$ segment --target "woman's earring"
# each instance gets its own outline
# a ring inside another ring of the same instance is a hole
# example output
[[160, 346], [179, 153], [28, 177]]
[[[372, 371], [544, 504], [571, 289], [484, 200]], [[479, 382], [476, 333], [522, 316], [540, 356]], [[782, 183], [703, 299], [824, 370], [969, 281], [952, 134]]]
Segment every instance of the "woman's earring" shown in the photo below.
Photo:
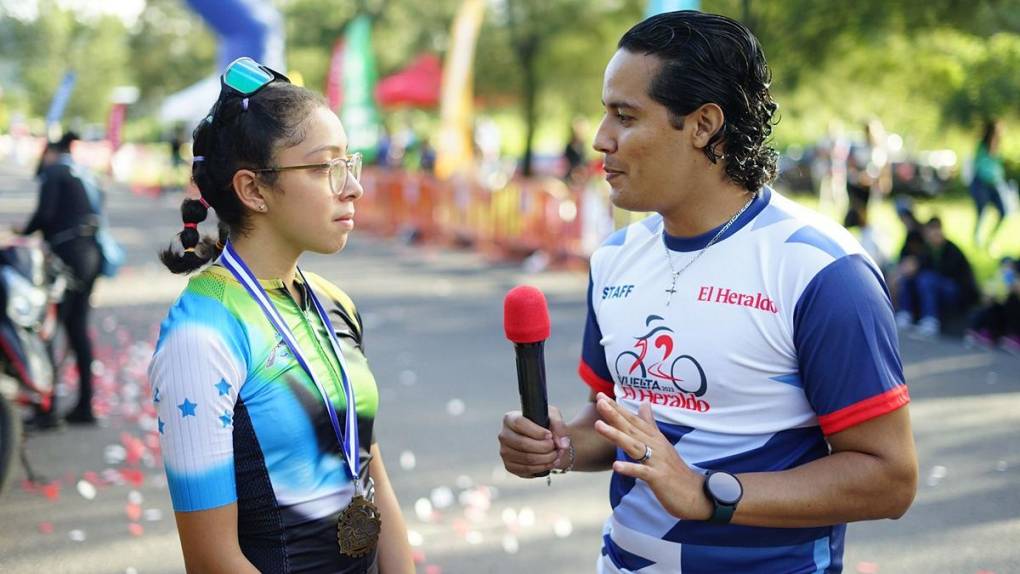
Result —
[[267, 210], [267, 206], [265, 204], [261, 204], [260, 206], [259, 204], [259, 210], [260, 212], [264, 212]]

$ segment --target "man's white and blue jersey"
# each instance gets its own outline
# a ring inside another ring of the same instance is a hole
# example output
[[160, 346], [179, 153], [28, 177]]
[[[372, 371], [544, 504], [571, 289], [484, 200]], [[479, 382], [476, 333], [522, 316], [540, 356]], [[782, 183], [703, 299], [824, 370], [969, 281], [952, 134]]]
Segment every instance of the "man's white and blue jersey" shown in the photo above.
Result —
[[[824, 438], [908, 404], [891, 304], [881, 273], [846, 229], [766, 188], [720, 240], [679, 276], [667, 306], [672, 276], [667, 254], [679, 270], [695, 257], [720, 229], [689, 239], [666, 235], [660, 215], [650, 217], [615, 233], [592, 255], [588, 316], [579, 373], [588, 385], [611, 396], [634, 413], [642, 402], [649, 402], [660, 429], [692, 468], [737, 473], [778, 471], [796, 467], [830, 454]], [[684, 573], [709, 572], [828, 573], [841, 572], [845, 525], [810, 528], [764, 528], [680, 520], [666, 512], [645, 483], [613, 473], [610, 491], [613, 512], [605, 528], [599, 572]]]

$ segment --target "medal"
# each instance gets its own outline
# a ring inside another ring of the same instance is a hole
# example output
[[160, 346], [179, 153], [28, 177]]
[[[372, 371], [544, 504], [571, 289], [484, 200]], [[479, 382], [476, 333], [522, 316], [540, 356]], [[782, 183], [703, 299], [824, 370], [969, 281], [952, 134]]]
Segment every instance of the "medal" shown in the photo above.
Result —
[[292, 333], [260, 284], [228, 241], [219, 262], [230, 271], [245, 288], [262, 309], [267, 318], [286, 342], [294, 357], [311, 378], [323, 401], [342, 453], [350, 471], [355, 492], [350, 503], [340, 514], [337, 521], [337, 533], [340, 552], [346, 556], [359, 557], [366, 555], [377, 546], [381, 530], [381, 518], [377, 507], [368, 499], [372, 497], [371, 478], [368, 498], [363, 495], [359, 485], [361, 464], [359, 446], [356, 406], [353, 386], [347, 377], [347, 369], [341, 349], [327, 314], [299, 268], [297, 272], [308, 287], [307, 294], [329, 336], [331, 346], [340, 365], [341, 382], [347, 405], [344, 429], [340, 424], [338, 417], [325, 389], [317, 378], [305, 359]]
[[360, 557], [366, 555], [376, 547], [381, 530], [381, 517], [377, 507], [362, 495], [357, 493], [352, 499], [350, 503], [339, 515], [337, 523], [337, 533], [340, 552], [345, 555], [353, 557]]

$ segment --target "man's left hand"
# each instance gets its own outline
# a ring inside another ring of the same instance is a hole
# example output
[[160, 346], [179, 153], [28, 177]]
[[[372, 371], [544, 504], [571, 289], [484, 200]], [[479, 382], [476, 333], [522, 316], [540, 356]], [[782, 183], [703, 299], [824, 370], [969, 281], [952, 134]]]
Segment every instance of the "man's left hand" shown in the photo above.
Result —
[[648, 484], [663, 507], [672, 515], [680, 518], [694, 520], [706, 520], [712, 515], [712, 505], [703, 491], [704, 476], [692, 469], [683, 461], [674, 447], [659, 430], [652, 415], [650, 403], [642, 402], [637, 416], [629, 412], [605, 394], [598, 393], [596, 407], [602, 419], [594, 423], [597, 432], [623, 450], [632, 459], [637, 461], [646, 455], [646, 446], [652, 450], [651, 456], [642, 462], [627, 462], [620, 460], [613, 462], [613, 470], [622, 475], [642, 480]]

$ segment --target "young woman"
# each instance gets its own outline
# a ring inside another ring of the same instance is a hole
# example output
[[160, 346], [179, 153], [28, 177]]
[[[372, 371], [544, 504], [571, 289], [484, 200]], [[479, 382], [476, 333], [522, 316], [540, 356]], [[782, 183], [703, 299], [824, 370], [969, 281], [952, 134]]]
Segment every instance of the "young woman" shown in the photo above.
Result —
[[[173, 273], [197, 272], [164, 321], [150, 371], [164, 463], [188, 572], [320, 572], [401, 574], [414, 572], [405, 526], [372, 431], [379, 395], [362, 350], [360, 318], [349, 297], [333, 284], [296, 266], [302, 252], [334, 253], [343, 248], [354, 225], [354, 204], [361, 196], [359, 155], [347, 155], [347, 137], [339, 120], [318, 97], [251, 59], [241, 58], [224, 70], [220, 97], [194, 133], [193, 177], [202, 197], [183, 201], [182, 253], [168, 247], [160, 258]], [[200, 238], [196, 226], [214, 209], [220, 222], [220, 239]]]

